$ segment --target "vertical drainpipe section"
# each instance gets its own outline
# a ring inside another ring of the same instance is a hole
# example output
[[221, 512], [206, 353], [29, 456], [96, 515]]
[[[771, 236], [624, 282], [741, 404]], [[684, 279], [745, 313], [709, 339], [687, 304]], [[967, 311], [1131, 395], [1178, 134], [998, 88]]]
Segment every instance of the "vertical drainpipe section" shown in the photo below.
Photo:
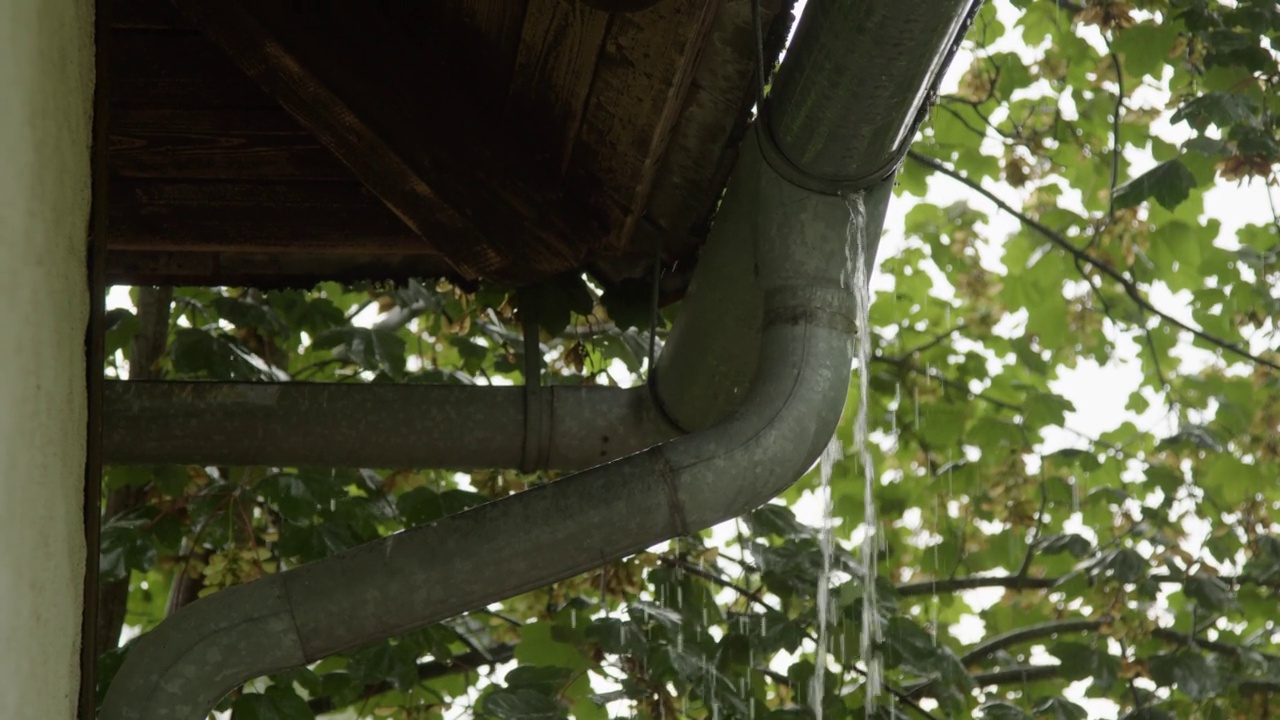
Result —
[[[852, 254], [874, 249], [845, 246], [848, 210], [842, 197], [805, 191], [776, 171], [753, 136], [744, 146], [699, 270], [698, 294], [689, 294], [659, 366], [659, 392], [682, 424], [705, 427], [656, 447], [487, 505], [373, 542], [320, 561], [222, 591], [183, 608], [138, 641], [106, 694], [101, 720], [202, 720], [223, 695], [249, 679], [309, 662], [435, 622], [594, 568], [671, 538], [692, 533], [755, 508], [787, 488], [811, 466], [837, 425], [848, 387], [855, 307], [841, 279]], [[894, 60], [881, 47], [849, 44], [858, 28], [828, 26], [797, 38], [787, 62], [806, 63], [804, 43], [860, 57], [866, 67], [928, 67], [913, 76], [929, 85], [950, 43], [893, 45], [906, 59]], [[717, 388], [724, 379], [692, 371], [703, 363], [732, 357], [751, 366], [749, 387]], [[969, 3], [931, 1], [891, 6], [898, 14], [929, 17], [944, 26]], [[878, 237], [890, 193], [891, 173], [866, 196], [867, 237]], [[700, 396], [708, 403], [720, 403], [719, 418], [702, 417], [678, 400]], [[829, 127], [816, 125], [807, 131], [824, 137], [851, 128], [828, 115]], [[722, 340], [705, 343], [685, 328], [706, 323]], [[865, 5], [844, 0], [814, 0], [809, 5]], [[881, 160], [871, 155], [850, 166], [854, 170]], [[745, 328], [726, 328], [727, 318], [744, 319]], [[789, 113], [780, 111], [774, 121], [786, 129]], [[909, 104], [911, 93], [885, 102]], [[730, 262], [730, 272], [719, 273], [720, 262]], [[817, 73], [802, 81], [823, 84]], [[883, 112], [863, 106], [861, 114]]]
[[[974, 0], [916, 0], [911, 3], [845, 0], [810, 0], [798, 23], [794, 39], [772, 83], [764, 125], [756, 135], [757, 144], [782, 182], [770, 190], [768, 207], [778, 207], [796, 186], [815, 186], [817, 194], [839, 195], [854, 191], [866, 192], [868, 259], [874, 259], [893, 176], [936, 91], [937, 84], [981, 3]], [[658, 399], [667, 417], [687, 432], [712, 426], [740, 407], [756, 375], [762, 301], [761, 274], [770, 272], [775, 260], [755, 252], [743, 232], [727, 238], [714, 232], [703, 252], [680, 316], [657, 363]], [[840, 212], [832, 205], [829, 232], [843, 233], [845, 227], [834, 220]], [[724, 205], [715, 222], [726, 222]], [[756, 220], [769, 223], [767, 209]]]

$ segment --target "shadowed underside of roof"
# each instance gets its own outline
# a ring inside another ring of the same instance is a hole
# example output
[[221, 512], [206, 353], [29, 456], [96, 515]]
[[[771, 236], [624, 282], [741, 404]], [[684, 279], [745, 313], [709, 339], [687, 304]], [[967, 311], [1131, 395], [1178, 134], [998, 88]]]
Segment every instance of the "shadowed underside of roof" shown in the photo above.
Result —
[[[665, 265], [688, 268], [704, 238], [754, 104], [755, 53], [750, 0], [663, 0], [637, 13], [608, 13], [577, 0], [321, 1], [207, 3], [200, 0], [113, 0], [104, 74], [110, 87], [108, 276], [112, 283], [281, 286], [345, 280], [441, 276], [524, 285], [570, 271], [590, 271], [607, 284], [646, 274], [660, 244]], [[791, 21], [788, 0], [763, 0], [767, 53], [775, 57]]]

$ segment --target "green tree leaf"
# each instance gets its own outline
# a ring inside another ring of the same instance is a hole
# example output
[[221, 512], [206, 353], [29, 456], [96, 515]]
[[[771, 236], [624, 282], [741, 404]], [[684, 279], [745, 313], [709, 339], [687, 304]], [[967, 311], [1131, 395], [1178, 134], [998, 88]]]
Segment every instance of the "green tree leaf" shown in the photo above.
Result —
[[984, 704], [978, 708], [981, 713], [981, 717], [985, 720], [1031, 720], [1032, 716], [1020, 707], [1004, 701], [994, 701]]
[[1173, 209], [1186, 200], [1190, 193], [1198, 184], [1195, 178], [1179, 158], [1161, 163], [1145, 173], [1117, 187], [1114, 194], [1114, 200], [1117, 207], [1124, 208], [1133, 207], [1148, 199], [1154, 199], [1164, 208]]
[[1208, 576], [1187, 577], [1183, 585], [1183, 592], [1196, 603], [1198, 607], [1211, 613], [1223, 612], [1236, 606], [1234, 593], [1231, 587], [1217, 578]]
[[1050, 718], [1054, 720], [1083, 720], [1088, 717], [1087, 711], [1079, 705], [1060, 697], [1048, 697], [1035, 703], [1032, 710], [1037, 718]]
[[1175, 686], [1194, 700], [1204, 700], [1223, 691], [1223, 682], [1216, 669], [1208, 664], [1202, 655], [1192, 650], [1154, 656], [1148, 662], [1152, 680], [1164, 687]]
[[566, 713], [553, 698], [535, 690], [522, 688], [511, 690], [496, 690], [485, 695], [482, 701], [481, 709], [486, 715], [506, 720], [552, 720], [566, 717]]

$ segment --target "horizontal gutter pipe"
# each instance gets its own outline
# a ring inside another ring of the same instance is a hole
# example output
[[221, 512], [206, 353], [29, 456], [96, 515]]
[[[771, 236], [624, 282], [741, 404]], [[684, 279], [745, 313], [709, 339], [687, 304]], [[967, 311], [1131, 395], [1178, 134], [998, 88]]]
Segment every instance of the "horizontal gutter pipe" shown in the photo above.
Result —
[[[500, 468], [577, 471], [629, 455], [674, 437], [678, 432], [665, 420], [647, 388], [549, 386], [540, 388], [533, 411], [540, 417], [538, 439], [526, 438], [525, 411], [530, 396], [522, 386], [487, 387], [456, 385], [289, 383], [155, 382], [115, 381], [105, 384], [104, 461], [110, 465], [193, 464], [219, 466], [422, 468], [465, 470]], [[544, 461], [525, 468], [528, 455]], [[531, 441], [545, 443], [545, 447], [526, 448]]]
[[[621, 459], [427, 525], [378, 540], [323, 560], [216, 593], [180, 610], [137, 641], [107, 693], [101, 720], [202, 720], [222, 696], [245, 681], [389, 637], [588, 570], [674, 537], [690, 534], [753, 509], [779, 494], [811, 466], [837, 425], [848, 389], [854, 314], [852, 295], [843, 282], [849, 258], [867, 247], [845, 245], [849, 211], [843, 197], [807, 192], [777, 174], [751, 137], [740, 155], [709, 242], [753, 257], [747, 282], [761, 309], [749, 328], [720, 336], [756, 347], [755, 377], [730, 415], [712, 426]], [[924, 3], [893, 3], [888, 9], [898, 13], [951, 16], [968, 8], [968, 0], [930, 0]], [[890, 193], [887, 181], [867, 191], [867, 237], [877, 237]], [[845, 45], [843, 52], [859, 56], [869, 68], [886, 54], [880, 47]], [[917, 62], [929, 64], [940, 49], [917, 45], [908, 49]], [[669, 343], [663, 353], [690, 353], [693, 346]], [[856, 29], [828, 26], [838, 38]], [[797, 131], [823, 133], [839, 129], [817, 126]], [[811, 5], [849, 3], [845, 0], [812, 0]], [[688, 357], [670, 365], [678, 377]], [[803, 82], [823, 83], [832, 79], [814, 75]], [[711, 300], [717, 293], [709, 285], [700, 293]], [[807, 51], [796, 44], [787, 60]]]

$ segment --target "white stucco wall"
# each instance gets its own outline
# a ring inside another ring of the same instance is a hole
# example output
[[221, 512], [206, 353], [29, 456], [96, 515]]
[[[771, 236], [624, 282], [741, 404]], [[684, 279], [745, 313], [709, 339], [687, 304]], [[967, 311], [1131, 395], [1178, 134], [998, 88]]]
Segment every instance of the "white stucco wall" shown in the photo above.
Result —
[[88, 0], [0, 0], [0, 718], [72, 719], [75, 715], [79, 679], [78, 662], [84, 548], [81, 505], [85, 453], [86, 393], [84, 377], [84, 336], [88, 310], [85, 258], [90, 199], [90, 160], [93, 66], [92, 2]]

